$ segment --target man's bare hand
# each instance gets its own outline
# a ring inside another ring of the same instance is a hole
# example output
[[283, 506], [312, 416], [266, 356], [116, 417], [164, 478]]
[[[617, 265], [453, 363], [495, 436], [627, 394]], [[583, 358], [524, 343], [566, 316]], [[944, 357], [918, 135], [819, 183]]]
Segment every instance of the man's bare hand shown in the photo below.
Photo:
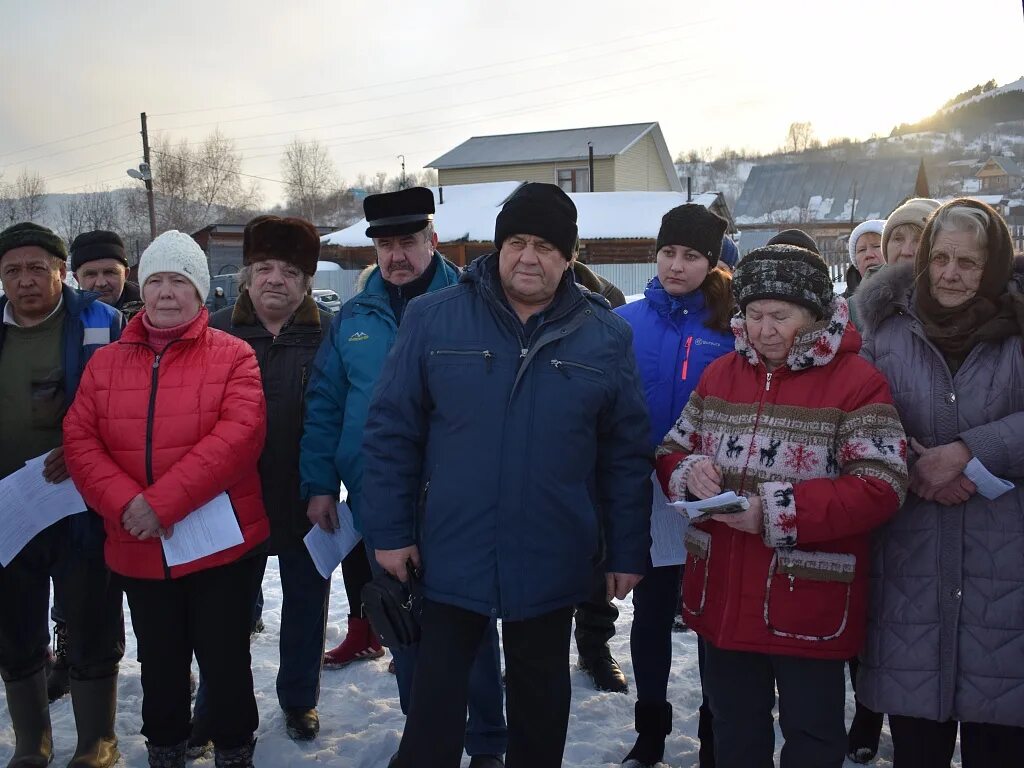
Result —
[[615, 573], [606, 573], [607, 600], [610, 601], [614, 598], [623, 600], [642, 579], [642, 575], [635, 574]]
[[54, 484], [59, 483], [69, 478], [69, 474], [65, 463], [63, 446], [59, 446], [49, 453], [44, 461], [43, 476], [46, 481]]
[[414, 545], [394, 550], [375, 550], [376, 559], [380, 566], [390, 574], [403, 583], [407, 583], [410, 578], [408, 567], [409, 562], [418, 571], [421, 567], [421, 561], [417, 546]]
[[325, 531], [330, 533], [339, 528], [337, 512], [337, 500], [331, 495], [317, 495], [310, 498], [307, 509], [307, 517], [310, 523], [318, 526]]

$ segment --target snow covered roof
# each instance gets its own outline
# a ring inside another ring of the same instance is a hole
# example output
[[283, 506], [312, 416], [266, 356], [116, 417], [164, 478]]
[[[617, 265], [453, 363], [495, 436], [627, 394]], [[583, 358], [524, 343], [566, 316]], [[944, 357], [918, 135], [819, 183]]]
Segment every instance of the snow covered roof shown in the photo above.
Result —
[[[578, 209], [579, 239], [656, 238], [663, 214], [686, 201], [685, 192], [630, 192], [573, 193], [569, 195]], [[451, 185], [443, 187], [444, 203], [440, 205], [438, 188], [432, 187], [435, 199], [434, 227], [440, 242], [471, 241], [489, 242], [493, 237], [496, 217], [502, 205], [523, 182], [490, 182], [462, 185]], [[370, 246], [371, 242], [365, 235], [366, 223], [365, 218], [347, 228], [322, 237], [322, 243], [346, 247]], [[712, 192], [695, 196], [692, 201], [709, 207], [718, 199], [718, 193]]]
[[[443, 186], [443, 203], [441, 203], [438, 187], [430, 187], [435, 199], [434, 227], [440, 242], [468, 241], [488, 241], [493, 238], [495, 217], [501, 206], [523, 182], [519, 181], [504, 181]], [[364, 218], [347, 228], [330, 234], [321, 239], [322, 244], [350, 247], [370, 246], [372, 242], [365, 234], [367, 224]]]
[[592, 142], [596, 158], [611, 157], [622, 153], [654, 128], [661, 132], [656, 122], [524, 133], [473, 137], [426, 165], [435, 169], [459, 168], [574, 160], [582, 160], [588, 158], [588, 142]]
[[985, 165], [989, 162], [997, 164], [1007, 175], [1017, 177], [1024, 176], [1024, 169], [1012, 158], [1001, 156], [991, 156]]
[[874, 218], [884, 218], [904, 200], [916, 194], [921, 162], [911, 158], [885, 158], [851, 161], [776, 163], [757, 165], [752, 168], [735, 207], [736, 225], [744, 225], [807, 221], [832, 222], [861, 221]]

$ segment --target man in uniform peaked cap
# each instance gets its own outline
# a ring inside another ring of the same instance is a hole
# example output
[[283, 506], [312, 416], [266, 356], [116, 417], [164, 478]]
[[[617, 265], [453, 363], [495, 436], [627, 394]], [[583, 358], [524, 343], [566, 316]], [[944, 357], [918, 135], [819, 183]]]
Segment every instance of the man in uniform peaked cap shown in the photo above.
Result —
[[[356, 527], [360, 530], [372, 555], [372, 536], [366, 536], [363, 486], [363, 432], [372, 393], [411, 300], [458, 283], [459, 270], [436, 251], [438, 239], [433, 227], [434, 197], [430, 189], [419, 187], [368, 196], [364, 201], [367, 237], [372, 238], [378, 258], [361, 291], [344, 305], [335, 318], [315, 360], [307, 394], [305, 427], [300, 462], [303, 495], [309, 500], [308, 519], [327, 530], [336, 527], [336, 503], [340, 481], [344, 483]], [[478, 648], [470, 682], [469, 721], [465, 735], [465, 748], [475, 768], [499, 765], [506, 748], [506, 732], [496, 624], [492, 621]], [[341, 563], [351, 610], [345, 642], [325, 654], [325, 666], [337, 666], [381, 655], [380, 641], [360, 612], [362, 586], [371, 579], [370, 567], [380, 570], [365, 548], [358, 547]], [[392, 649], [403, 712], [408, 711], [418, 648]]]

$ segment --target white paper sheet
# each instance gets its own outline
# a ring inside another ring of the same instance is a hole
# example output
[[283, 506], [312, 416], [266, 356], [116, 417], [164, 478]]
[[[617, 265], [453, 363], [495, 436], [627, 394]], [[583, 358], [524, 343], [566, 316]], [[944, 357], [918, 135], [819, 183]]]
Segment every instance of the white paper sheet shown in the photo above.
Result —
[[313, 526], [305, 537], [304, 542], [317, 569], [323, 578], [328, 579], [342, 561], [361, 540], [360, 534], [355, 530], [352, 514], [344, 500], [336, 507], [340, 527], [329, 534], [318, 525]]
[[693, 501], [683, 501], [671, 502], [671, 506], [675, 507], [680, 514], [686, 514], [691, 520], [708, 515], [740, 512], [749, 508], [749, 503], [746, 498], [738, 495], [731, 491], [726, 492], [703, 500]]
[[0, 481], [0, 565], [6, 567], [21, 550], [40, 532], [62, 518], [85, 511], [86, 504], [70, 479], [57, 484], [48, 483], [43, 477], [42, 472], [47, 453], [29, 461], [20, 469]]
[[652, 474], [652, 481], [654, 488], [651, 521], [652, 546], [650, 551], [652, 563], [654, 567], [683, 564], [687, 558], [684, 543], [684, 537], [688, 524], [688, 519], [672, 508], [659, 483], [656, 474]]
[[967, 465], [964, 471], [965, 476], [976, 485], [979, 493], [989, 500], [993, 500], [1014, 488], [1015, 484], [992, 474], [976, 456]]
[[190, 513], [174, 526], [171, 538], [161, 539], [167, 566], [175, 566], [185, 564], [243, 543], [244, 539], [236, 518], [227, 493], [222, 493], [209, 502]]

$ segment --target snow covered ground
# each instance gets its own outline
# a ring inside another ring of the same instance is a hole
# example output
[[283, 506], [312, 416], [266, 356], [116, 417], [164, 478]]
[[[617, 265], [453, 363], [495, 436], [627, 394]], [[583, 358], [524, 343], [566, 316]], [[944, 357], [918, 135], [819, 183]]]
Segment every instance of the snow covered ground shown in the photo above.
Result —
[[[347, 669], [324, 672], [320, 705], [321, 735], [314, 743], [296, 744], [287, 738], [275, 693], [281, 599], [276, 559], [270, 559], [264, 584], [266, 630], [254, 639], [252, 646], [254, 680], [261, 718], [255, 764], [263, 768], [317, 763], [329, 768], [384, 768], [398, 744], [403, 724], [394, 677], [387, 673], [387, 658], [357, 664]], [[633, 744], [633, 696], [595, 692], [582, 672], [573, 669], [573, 703], [563, 765], [614, 768]], [[674, 634], [674, 660], [668, 695], [675, 709], [675, 727], [667, 742], [666, 763], [674, 768], [697, 766], [697, 709], [701, 700], [695, 636], [691, 632]], [[121, 667], [117, 728], [126, 767], [146, 766], [146, 752], [141, 730], [141, 697], [140, 666], [135, 660], [135, 640], [130, 628], [130, 614], [125, 606], [128, 650]], [[66, 697], [51, 706], [55, 749], [54, 765], [65, 765], [74, 751], [75, 733], [70, 699]], [[333, 584], [327, 641], [329, 648], [341, 640], [348, 606], [340, 577]], [[613, 652], [632, 681], [627, 637], [633, 609], [629, 599], [621, 604], [618, 633], [612, 642]], [[5, 764], [13, 752], [14, 736], [5, 701], [0, 702], [0, 764]], [[876, 766], [891, 766], [891, 745], [886, 727]], [[200, 768], [212, 768], [213, 757], [194, 763]], [[853, 717], [852, 693], [847, 699], [847, 720]], [[783, 740], [777, 728], [777, 747]], [[958, 753], [953, 765], [960, 766]]]

